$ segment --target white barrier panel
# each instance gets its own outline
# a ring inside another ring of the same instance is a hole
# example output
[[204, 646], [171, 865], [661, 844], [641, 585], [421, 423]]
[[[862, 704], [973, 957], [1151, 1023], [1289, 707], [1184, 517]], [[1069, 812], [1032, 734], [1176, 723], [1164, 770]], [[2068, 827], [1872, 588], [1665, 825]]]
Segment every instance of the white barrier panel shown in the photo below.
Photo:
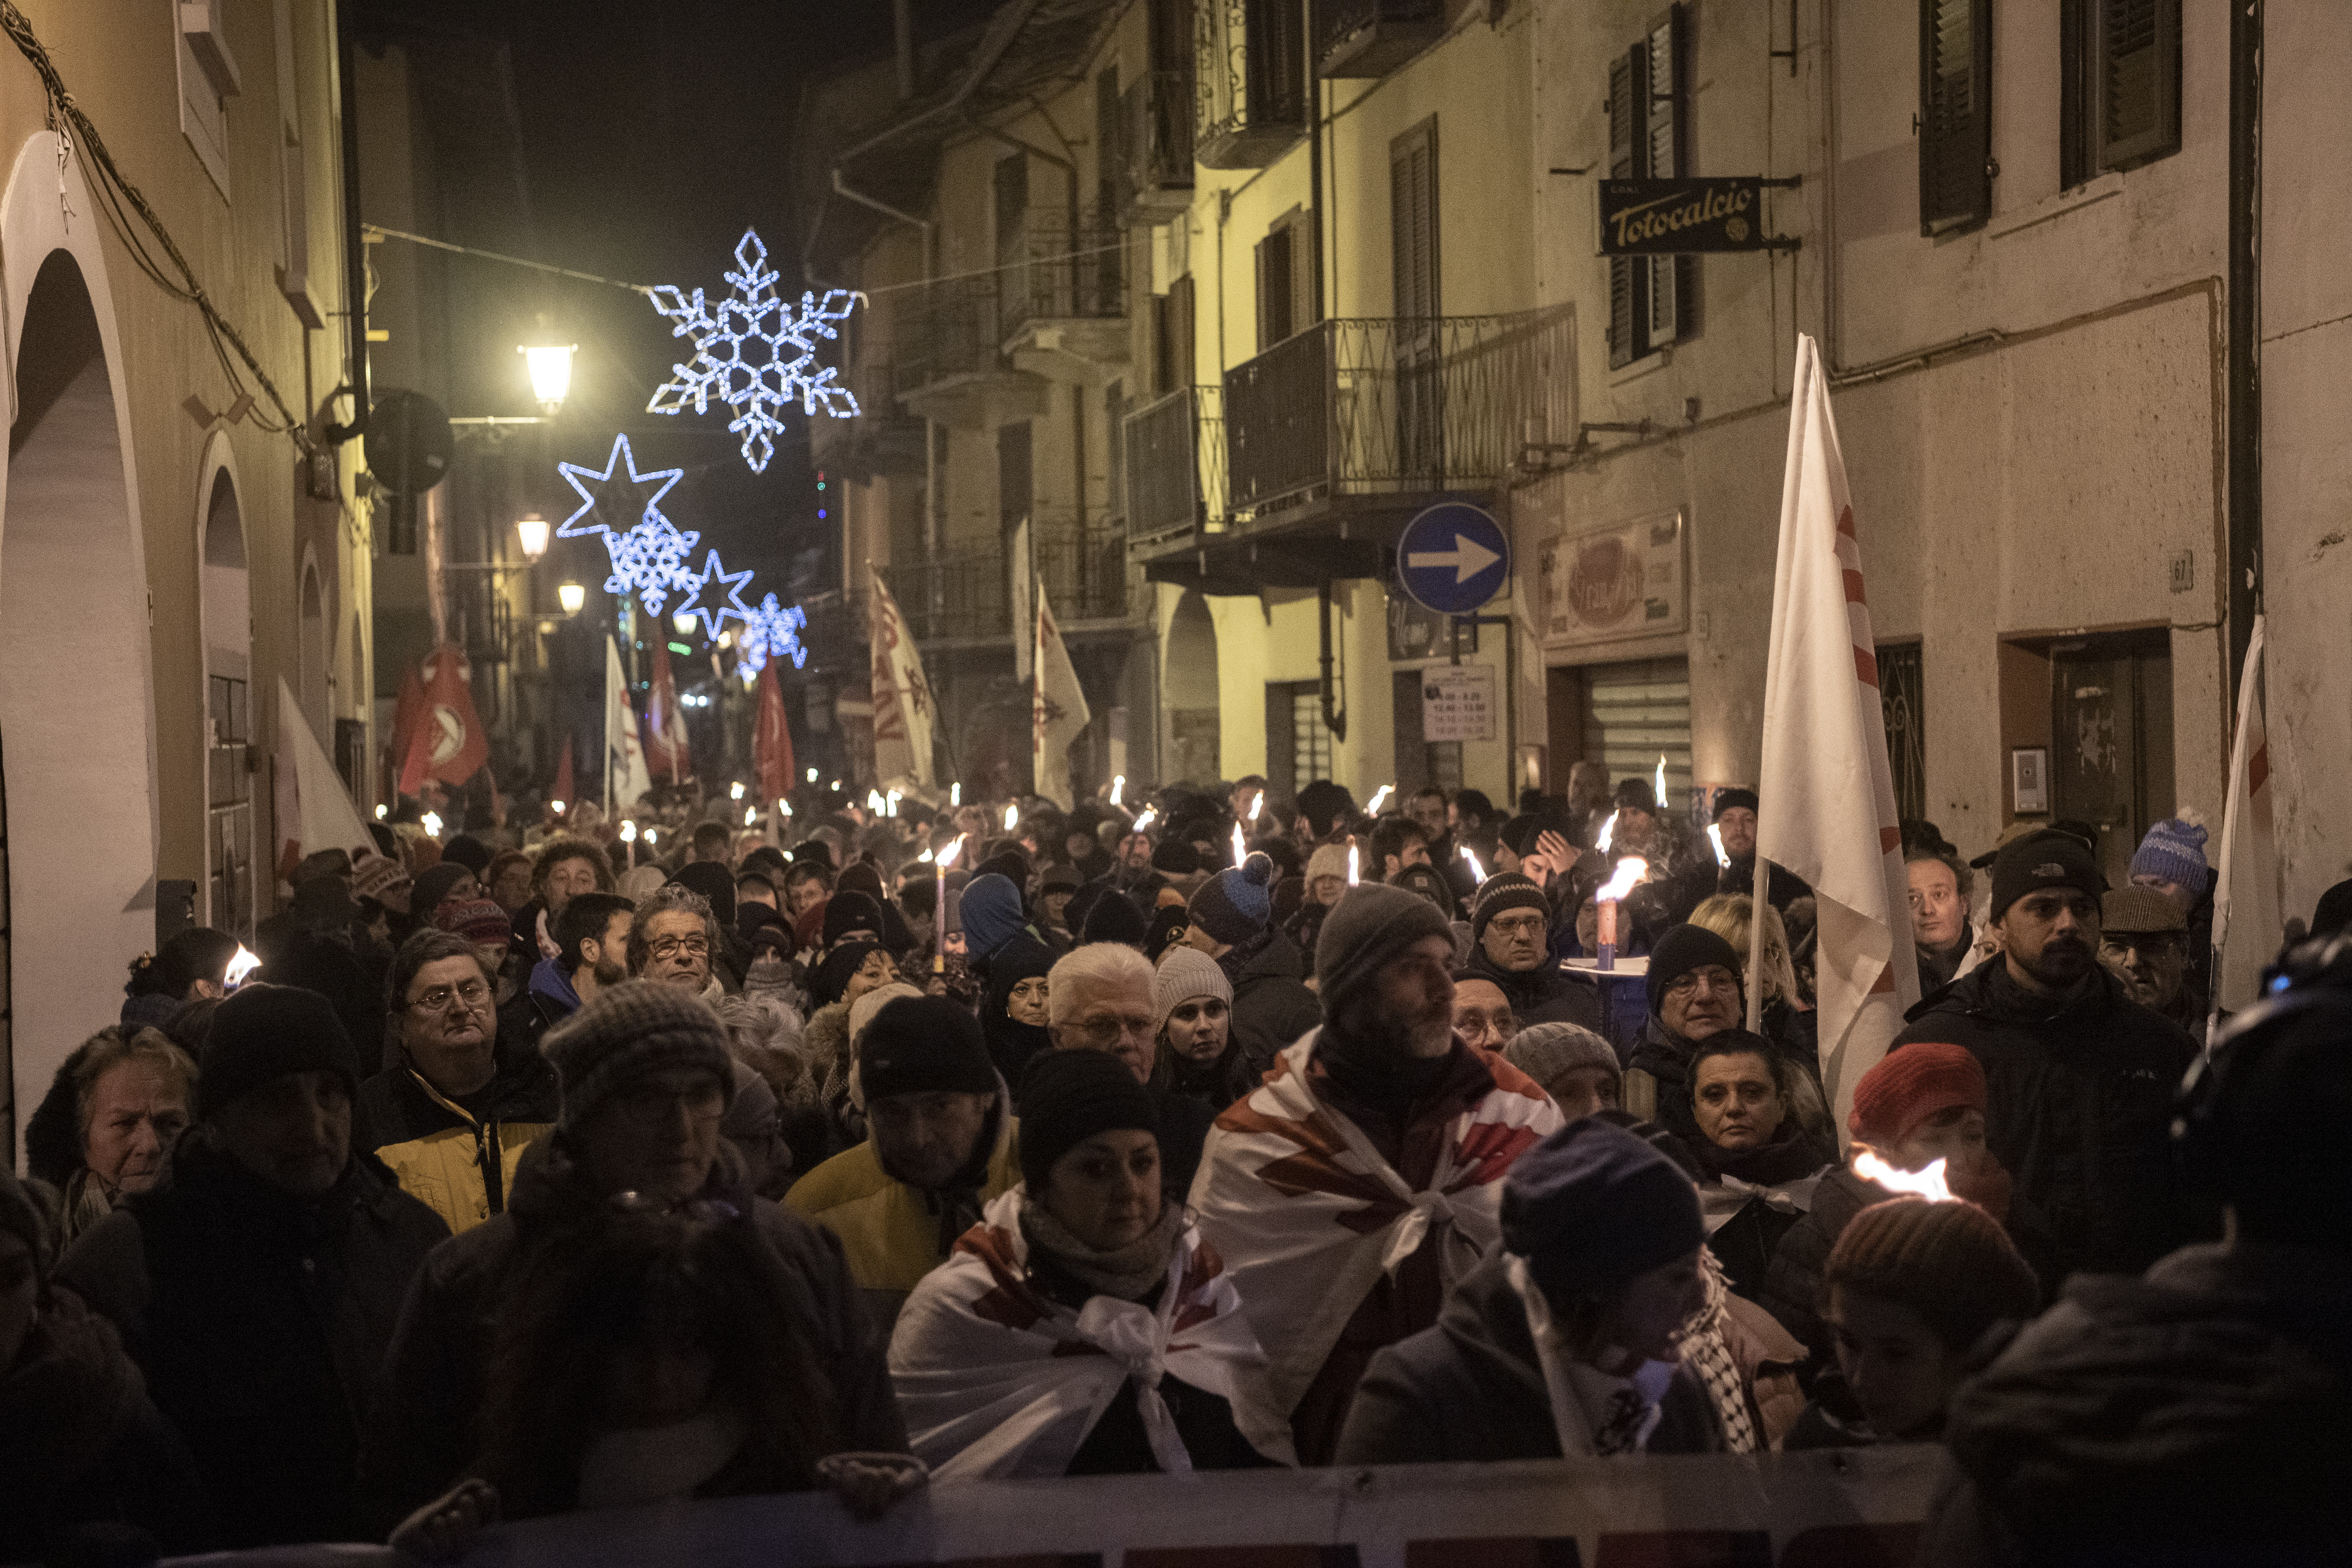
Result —
[[[972, 1568], [1905, 1568], [1939, 1476], [1940, 1448], [1916, 1447], [1777, 1456], [1623, 1459], [1571, 1465], [1560, 1461], [938, 1484], [873, 1524], [855, 1522], [830, 1495], [798, 1494], [567, 1516], [500, 1527], [487, 1533], [466, 1560], [470, 1568], [604, 1568], [678, 1563], [707, 1568], [953, 1564]], [[404, 1563], [383, 1548], [296, 1547], [181, 1561], [241, 1568], [360, 1568]]]

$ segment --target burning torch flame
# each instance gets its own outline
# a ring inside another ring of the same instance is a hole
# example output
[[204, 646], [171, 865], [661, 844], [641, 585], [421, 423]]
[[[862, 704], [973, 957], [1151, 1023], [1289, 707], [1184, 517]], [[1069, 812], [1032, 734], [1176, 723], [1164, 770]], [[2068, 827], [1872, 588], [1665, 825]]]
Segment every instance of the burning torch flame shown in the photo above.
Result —
[[1394, 784], [1383, 784], [1374, 794], [1367, 808], [1367, 815], [1377, 816], [1388, 796], [1393, 792]]
[[1360, 885], [1360, 853], [1357, 846], [1351, 839], [1348, 852], [1348, 883], [1350, 887]]
[[902, 797], [899, 792], [894, 790], [887, 792], [886, 800], [887, 815], [896, 818], [899, 814], [898, 808]]
[[1109, 804], [1115, 806], [1121, 805], [1125, 779], [1123, 775], [1115, 775], [1109, 797]]
[[885, 814], [885, 803], [883, 795], [878, 790], [869, 789], [866, 803], [867, 809], [877, 816]]
[[1156, 807], [1147, 806], [1145, 810], [1139, 816], [1133, 825], [1131, 832], [1135, 834], [1142, 834], [1157, 818]]
[[427, 810], [420, 818], [420, 823], [427, 836], [437, 839], [443, 827], [443, 819], [436, 813]]
[[733, 783], [730, 787], [730, 800], [740, 801], [744, 798], [746, 791], [744, 784], [740, 780]]
[[926, 846], [917, 858], [919, 862], [924, 864], [932, 864], [934, 858], [933, 851], [929, 847]]
[[1654, 775], [1654, 796], [1660, 808], [1664, 809], [1666, 798], [1666, 756], [1662, 752]]
[[1953, 1201], [1955, 1196], [1945, 1180], [1946, 1160], [1939, 1158], [1916, 1173], [1899, 1170], [1866, 1148], [1857, 1150], [1851, 1166], [1856, 1174], [1895, 1193], [1914, 1194], [1933, 1201]]
[[951, 783], [950, 795], [950, 802], [951, 807], [961, 807], [961, 784], [959, 781]]
[[[374, 816], [378, 821], [386, 819], [388, 816], [388, 806], [379, 803], [374, 809]], [[558, 811], [562, 810], [560, 802], [556, 804]]]
[[1263, 791], [1253, 792], [1247, 820], [1254, 823], [1258, 819], [1264, 805], [1265, 796]]
[[1020, 820], [1020, 812], [1017, 803], [1009, 803], [1005, 810], [1003, 819], [1003, 829], [1009, 833], [1016, 827]]
[[1232, 834], [1234, 867], [1240, 867], [1248, 856], [1244, 831], [1241, 824], [1237, 822], [1234, 825]]
[[749, 828], [757, 825], [758, 814], [756, 807], [747, 807], [744, 814], [744, 826]]
[[620, 836], [624, 842], [634, 842], [637, 837], [637, 829], [634, 821], [625, 819], [621, 826]]
[[1475, 882], [1483, 883], [1486, 879], [1486, 873], [1469, 846], [1465, 844], [1459, 848], [1462, 857], [1468, 864]]
[[1642, 881], [1647, 870], [1646, 860], [1637, 857], [1626, 857], [1617, 860], [1613, 877], [1594, 894], [1596, 902], [1621, 900]]
[[1613, 811], [1604, 822], [1598, 837], [1595, 848], [1605, 855], [1612, 847], [1618, 815], [1617, 811]]
[[783, 816], [789, 819], [793, 815], [793, 809], [788, 800], [780, 797], [777, 804]]
[[560, 799], [550, 801], [550, 808], [554, 814], [561, 815], [566, 810], [566, 803]]
[[950, 845], [938, 854], [935, 864], [943, 871], [953, 867], [969, 835], [960, 835]]
[[261, 963], [261, 959], [240, 943], [225, 972], [224, 989], [229, 991], [236, 990]]
[[813, 784], [817, 782], [819, 775], [819, 770], [813, 767], [806, 770], [806, 781]]
[[656, 829], [649, 826], [644, 831], [644, 839], [650, 847], [656, 842]]
[[1727, 868], [1731, 863], [1724, 846], [1719, 824], [1710, 824], [1706, 831], [1719, 867]]

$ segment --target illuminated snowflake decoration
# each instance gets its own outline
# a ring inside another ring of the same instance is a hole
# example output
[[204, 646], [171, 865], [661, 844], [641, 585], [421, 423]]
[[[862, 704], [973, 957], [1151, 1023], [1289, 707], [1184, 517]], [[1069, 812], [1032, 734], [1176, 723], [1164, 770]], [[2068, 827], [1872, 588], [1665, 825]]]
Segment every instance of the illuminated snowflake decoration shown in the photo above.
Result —
[[829, 290], [821, 301], [805, 291], [795, 313], [775, 291], [780, 275], [767, 266], [767, 249], [749, 228], [734, 251], [738, 268], [723, 275], [734, 291], [713, 309], [698, 286], [688, 297], [672, 284], [648, 290], [656, 312], [674, 321], [673, 336], [691, 339], [696, 352], [691, 363], [673, 364], [674, 377], [655, 392], [647, 411], [675, 416], [688, 409], [701, 416], [714, 399], [735, 412], [728, 429], [741, 436], [741, 454], [752, 472], [762, 472], [773, 453], [774, 437], [784, 432], [779, 413], [795, 399], [812, 418], [821, 407], [832, 417], [854, 416], [860, 411], [853, 394], [836, 382], [837, 369], [817, 364], [818, 341], [838, 338], [834, 323], [846, 319], [857, 297], [846, 290]]
[[671, 595], [697, 594], [704, 578], [689, 563], [690, 552], [701, 536], [695, 531], [681, 531], [657, 512], [651, 512], [642, 521], [624, 532], [604, 531], [604, 540], [614, 570], [604, 585], [605, 592], [617, 595], [634, 593], [650, 615], [658, 618]]
[[678, 615], [694, 614], [701, 618], [705, 637], [714, 639], [729, 618], [748, 625], [755, 611], [740, 596], [754, 574], [750, 569], [736, 573], [727, 573], [715, 548], [708, 552], [705, 567], [698, 574], [688, 571], [685, 578], [690, 588], [673, 612]]
[[795, 668], [804, 668], [807, 653], [798, 636], [807, 624], [806, 613], [797, 606], [780, 606], [776, 595], [770, 593], [745, 617], [738, 646], [742, 664], [755, 675], [771, 658], [789, 657]]
[[559, 471], [580, 497], [583, 504], [557, 528], [557, 536], [568, 538], [603, 531], [608, 535], [629, 531], [659, 514], [657, 502], [684, 476], [682, 468], [638, 473], [627, 437], [617, 434], [606, 465], [602, 472], [583, 465], [559, 461]]

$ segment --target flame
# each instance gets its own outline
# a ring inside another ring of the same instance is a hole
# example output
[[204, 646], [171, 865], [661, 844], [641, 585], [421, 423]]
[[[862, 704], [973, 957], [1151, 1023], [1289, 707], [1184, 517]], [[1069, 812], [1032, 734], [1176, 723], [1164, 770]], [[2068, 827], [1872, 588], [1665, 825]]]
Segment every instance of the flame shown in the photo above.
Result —
[[644, 830], [644, 840], [650, 846], [656, 843], [657, 835], [656, 827], [649, 826]]
[[950, 793], [950, 802], [951, 807], [961, 807], [961, 785], [960, 781], [951, 783]]
[[[551, 810], [555, 814], [560, 815], [565, 811], [566, 803], [560, 799], [554, 799], [549, 803]], [[382, 816], [382, 808], [379, 808], [379, 816]]]
[[1004, 830], [1009, 833], [1016, 827], [1020, 820], [1020, 812], [1017, 803], [1009, 803], [1005, 809], [1003, 819]]
[[1348, 869], [1347, 876], [1348, 883], [1350, 887], [1360, 885], [1360, 852], [1358, 847], [1351, 838], [1348, 851]]
[[637, 829], [634, 821], [625, 819], [621, 826], [620, 836], [624, 842], [634, 842], [637, 837]]
[[420, 824], [427, 836], [438, 839], [443, 826], [443, 819], [436, 813], [427, 810], [420, 816]]
[[1241, 824], [1237, 822], [1234, 825], [1232, 833], [1234, 866], [1239, 868], [1246, 858], [1248, 854], [1244, 831]]
[[1654, 775], [1654, 798], [1661, 810], [1664, 809], [1666, 799], [1666, 756], [1662, 752]]
[[1377, 816], [1388, 796], [1393, 792], [1394, 784], [1383, 784], [1374, 794], [1366, 809], [1366, 815]]
[[806, 779], [808, 783], [813, 784], [817, 782], [819, 775], [819, 770], [813, 767], [806, 770]]
[[1895, 1193], [1914, 1194], [1933, 1201], [1953, 1201], [1956, 1197], [1945, 1180], [1946, 1160], [1939, 1158], [1916, 1173], [1899, 1170], [1866, 1148], [1857, 1148], [1851, 1165], [1856, 1174]]
[[1254, 823], [1258, 819], [1264, 805], [1265, 795], [1263, 791], [1253, 792], [1251, 803], [1248, 813], [1248, 820]]
[[777, 804], [783, 816], [789, 818], [793, 815], [792, 807], [788, 800], [780, 797]]
[[1731, 863], [1724, 846], [1719, 823], [1712, 823], [1707, 827], [1706, 832], [1719, 867], [1727, 868]]
[[1595, 848], [1605, 855], [1610, 849], [1613, 840], [1614, 830], [1619, 814], [1613, 810], [1604, 822], [1596, 842]]
[[869, 811], [878, 816], [885, 813], [885, 802], [882, 795], [877, 789], [869, 789], [866, 805]]
[[756, 807], [746, 806], [744, 814], [744, 824], [747, 828], [757, 825], [758, 816]]
[[1147, 806], [1135, 821], [1130, 831], [1135, 834], [1143, 833], [1157, 818], [1156, 807]]
[[929, 847], [926, 846], [917, 857], [918, 863], [931, 864], [934, 859], [934, 853]]
[[730, 787], [730, 800], [740, 801], [744, 798], [746, 791], [746, 785], [740, 780], [733, 783]]
[[952, 867], [959, 857], [969, 835], [960, 835], [948, 847], [939, 852], [935, 863], [942, 872]]
[[1109, 805], [1118, 805], [1121, 804], [1125, 780], [1124, 775], [1115, 775], [1109, 797]]
[[[379, 803], [374, 808], [374, 816], [378, 821], [385, 820], [388, 816], [388, 805]], [[562, 807], [562, 803], [558, 802], [555, 807], [560, 811]]]
[[894, 818], [899, 815], [899, 805], [903, 797], [898, 791], [890, 790], [886, 796], [887, 814]]
[[240, 943], [226, 969], [224, 985], [225, 990], [233, 991], [239, 987], [261, 963], [261, 959]]
[[1486, 873], [1479, 861], [1469, 847], [1465, 844], [1459, 848], [1461, 856], [1468, 864], [1475, 882], [1483, 883], [1486, 879]]
[[1612, 878], [1594, 894], [1596, 903], [1621, 900], [1643, 880], [1648, 870], [1646, 860], [1637, 857], [1625, 857], [1617, 861]]

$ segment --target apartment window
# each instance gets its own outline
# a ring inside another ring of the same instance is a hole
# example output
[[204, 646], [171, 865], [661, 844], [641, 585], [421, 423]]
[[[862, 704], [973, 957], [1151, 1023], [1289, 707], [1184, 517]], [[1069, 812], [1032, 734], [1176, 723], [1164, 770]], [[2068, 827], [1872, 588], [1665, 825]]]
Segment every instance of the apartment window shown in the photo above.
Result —
[[1927, 815], [1925, 765], [1924, 662], [1921, 643], [1878, 644], [1875, 650], [1884, 721], [1898, 819], [1922, 819]]
[[1434, 116], [1391, 142], [1393, 300], [1397, 386], [1397, 418], [1401, 472], [1433, 478], [1444, 472], [1441, 352], [1437, 127]]
[[2073, 189], [2106, 172], [2128, 168], [2178, 153], [2180, 143], [2180, 0], [2063, 0], [2061, 17], [2062, 111], [2061, 140], [2062, 186]]
[[225, 200], [229, 195], [226, 145], [226, 100], [241, 92], [240, 71], [226, 39], [226, 0], [178, 0], [169, 8], [173, 18], [181, 127], [191, 146]]
[[1104, 391], [1104, 408], [1107, 434], [1107, 506], [1113, 513], [1123, 513], [1127, 500], [1125, 465], [1125, 420], [1129, 407], [1123, 380], [1112, 382]]
[[1991, 39], [1990, 0], [1920, 0], [1920, 51], [1919, 178], [1921, 234], [1931, 237], [1976, 226], [1989, 219], [1991, 210]]
[[993, 170], [993, 200], [994, 233], [999, 265], [1007, 265], [1021, 259], [1029, 197], [1026, 153], [1015, 153], [997, 162]]
[[[1655, 17], [1640, 40], [1611, 62], [1608, 108], [1611, 129], [1610, 173], [1612, 178], [1672, 178], [1689, 174], [1691, 159], [1689, 28], [1686, 8], [1678, 3]], [[1622, 367], [1696, 332], [1699, 268], [1695, 255], [1611, 258], [1610, 363]]]
[[1001, 526], [1008, 531], [1031, 514], [1033, 503], [1033, 433], [1030, 422], [1024, 421], [998, 426], [997, 437]]
[[281, 242], [278, 280], [280, 290], [307, 329], [322, 330], [326, 321], [311, 293], [307, 171], [301, 136], [299, 86], [290, 0], [274, 0], [278, 100], [280, 128], [279, 162]]
[[1332, 777], [1334, 739], [1323, 715], [1320, 686], [1318, 681], [1272, 682], [1266, 684], [1266, 775], [1277, 795], [1286, 788], [1293, 797], [1310, 782]]
[[1153, 390], [1159, 396], [1192, 386], [1195, 379], [1195, 301], [1193, 279], [1189, 272], [1171, 280], [1167, 294], [1153, 297], [1154, 354], [1153, 359]]
[[1265, 351], [1320, 320], [1317, 283], [1316, 226], [1309, 213], [1295, 207], [1276, 221], [1255, 249], [1259, 352]]
[[1097, 203], [1102, 225], [1109, 227], [1118, 224], [1120, 203], [1120, 182], [1128, 166], [1118, 68], [1114, 65], [1096, 76], [1096, 164]]

